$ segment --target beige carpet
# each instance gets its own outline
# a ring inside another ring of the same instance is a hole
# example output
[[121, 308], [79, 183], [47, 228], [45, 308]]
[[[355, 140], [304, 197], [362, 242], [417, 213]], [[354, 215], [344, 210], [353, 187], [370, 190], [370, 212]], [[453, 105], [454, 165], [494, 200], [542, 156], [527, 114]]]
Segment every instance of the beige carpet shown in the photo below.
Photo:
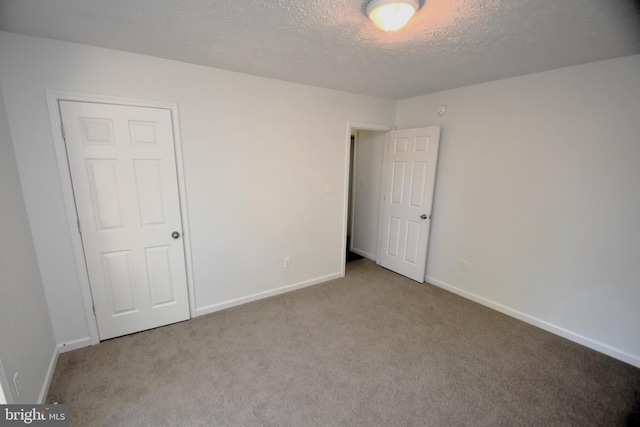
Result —
[[96, 346], [60, 355], [47, 402], [70, 403], [72, 426], [570, 426], [601, 426], [634, 425], [638, 420], [640, 370], [429, 285], [418, 284], [379, 267], [365, 258], [349, 264], [346, 278], [204, 316], [185, 322], [104, 342]]

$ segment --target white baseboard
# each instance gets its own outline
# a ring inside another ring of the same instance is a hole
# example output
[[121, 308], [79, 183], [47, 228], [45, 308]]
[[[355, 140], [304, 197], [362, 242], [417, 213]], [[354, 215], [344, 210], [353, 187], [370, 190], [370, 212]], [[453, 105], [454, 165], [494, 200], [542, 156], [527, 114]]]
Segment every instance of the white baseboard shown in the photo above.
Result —
[[49, 390], [59, 355], [59, 347], [55, 346], [53, 352], [48, 369], [47, 370], [45, 378], [38, 400], [38, 404], [44, 404]]
[[429, 283], [490, 308], [517, 319], [579, 344], [627, 363], [640, 368], [640, 357], [631, 354], [576, 333], [534, 317], [467, 291], [448, 284], [432, 277], [427, 276], [425, 280]]
[[277, 295], [329, 281], [343, 277], [339, 271], [338, 273], [328, 275], [290, 285], [285, 286], [271, 290], [262, 292], [239, 298], [223, 302], [202, 307], [196, 309], [197, 316], [208, 314], [247, 303]]
[[91, 337], [86, 337], [84, 338], [78, 339], [64, 343], [58, 345], [58, 349], [59, 353], [63, 353], [86, 347], [91, 346]]
[[375, 262], [376, 260], [376, 255], [374, 254], [369, 253], [356, 248], [352, 248], [351, 251], [352, 252], [357, 254], [361, 256], [369, 259]]

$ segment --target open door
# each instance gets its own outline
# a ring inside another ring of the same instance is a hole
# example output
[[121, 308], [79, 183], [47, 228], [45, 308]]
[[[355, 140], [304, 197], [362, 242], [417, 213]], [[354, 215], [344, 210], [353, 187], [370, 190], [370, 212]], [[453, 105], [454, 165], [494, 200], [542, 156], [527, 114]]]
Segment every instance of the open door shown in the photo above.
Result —
[[424, 282], [426, 266], [428, 242], [440, 136], [440, 126], [427, 127], [392, 131], [387, 134], [383, 172], [383, 195], [381, 203], [379, 234], [380, 243], [377, 260], [379, 265], [419, 282]]

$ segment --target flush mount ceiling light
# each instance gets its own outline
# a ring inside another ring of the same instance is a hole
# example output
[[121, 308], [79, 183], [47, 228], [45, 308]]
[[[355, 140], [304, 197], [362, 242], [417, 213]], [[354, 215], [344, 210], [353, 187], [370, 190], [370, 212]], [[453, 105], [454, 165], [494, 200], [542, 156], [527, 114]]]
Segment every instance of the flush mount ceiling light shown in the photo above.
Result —
[[367, 15], [376, 27], [388, 32], [393, 32], [403, 27], [418, 10], [420, 5], [418, 0], [371, 0], [368, 4], [366, 10]]

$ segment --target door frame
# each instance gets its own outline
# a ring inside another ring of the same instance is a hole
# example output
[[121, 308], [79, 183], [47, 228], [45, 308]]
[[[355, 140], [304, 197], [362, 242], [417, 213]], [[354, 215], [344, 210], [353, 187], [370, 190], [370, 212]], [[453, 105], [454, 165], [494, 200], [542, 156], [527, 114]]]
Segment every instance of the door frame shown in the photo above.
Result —
[[395, 126], [390, 125], [352, 121], [348, 121], [345, 143], [345, 166], [343, 182], [344, 182], [343, 219], [342, 235], [341, 254], [340, 252], [341, 265], [340, 276], [344, 277], [346, 273], [346, 252], [347, 250], [346, 243], [348, 227], [348, 223], [350, 220], [348, 211], [350, 191], [349, 184], [349, 176], [353, 173], [350, 158], [350, 148], [352, 131], [363, 130], [387, 132], [393, 130]]
[[[78, 228], [78, 219], [65, 141], [62, 135], [62, 122], [59, 101], [71, 101], [166, 109], [171, 111], [177, 177], [185, 259], [186, 276], [190, 318], [196, 317], [195, 294], [189, 222], [186, 193], [182, 146], [179, 123], [178, 104], [175, 102], [157, 101], [82, 93], [47, 90], [46, 95], [55, 150], [66, 212], [83, 302], [85, 314], [89, 330], [91, 345], [99, 344], [97, 320], [93, 312], [93, 301], [83, 245]], [[61, 353], [85, 346], [80, 343], [78, 346], [68, 345], [60, 349]]]
[[12, 404], [14, 403], [13, 399], [12, 392], [9, 387], [9, 383], [1, 359], [0, 360], [0, 405], [8, 404]]

